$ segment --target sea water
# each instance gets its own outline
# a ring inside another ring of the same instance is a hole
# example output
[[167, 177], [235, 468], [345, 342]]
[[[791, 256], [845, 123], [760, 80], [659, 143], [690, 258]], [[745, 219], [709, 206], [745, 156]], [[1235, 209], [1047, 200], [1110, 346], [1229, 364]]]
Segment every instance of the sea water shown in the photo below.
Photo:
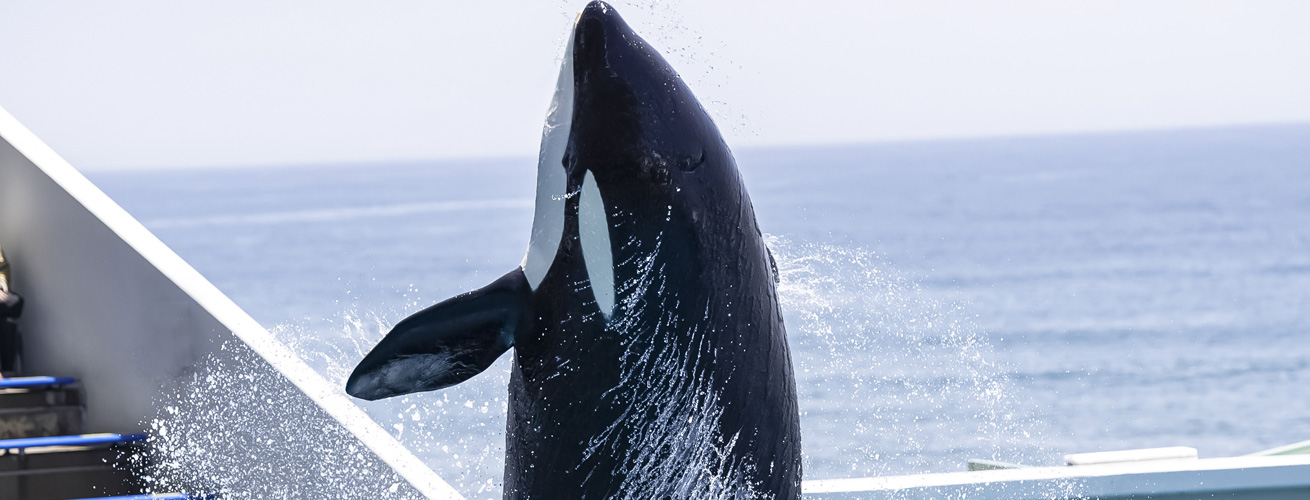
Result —
[[[782, 294], [801, 402], [806, 479], [964, 470], [967, 458], [981, 458], [1038, 465], [1057, 464], [1062, 453], [1180, 445], [1197, 447], [1203, 457], [1231, 456], [1310, 438], [1310, 125], [1226, 129], [748, 150], [736, 154], [759, 219], [782, 269]], [[91, 179], [327, 378], [340, 384], [361, 356], [398, 320], [441, 299], [484, 285], [517, 265], [528, 243], [535, 178], [533, 158], [495, 160], [97, 172]], [[359, 405], [471, 499], [499, 496], [509, 355], [486, 372], [455, 388]], [[234, 373], [209, 373], [196, 380], [207, 398], [246, 399]], [[295, 483], [298, 472], [258, 466], [260, 484]], [[206, 443], [176, 443], [181, 458]], [[240, 428], [240, 411], [219, 417]], [[174, 467], [219, 467], [181, 460]], [[175, 425], [164, 412], [156, 425]], [[221, 465], [230, 476], [239, 461]]]

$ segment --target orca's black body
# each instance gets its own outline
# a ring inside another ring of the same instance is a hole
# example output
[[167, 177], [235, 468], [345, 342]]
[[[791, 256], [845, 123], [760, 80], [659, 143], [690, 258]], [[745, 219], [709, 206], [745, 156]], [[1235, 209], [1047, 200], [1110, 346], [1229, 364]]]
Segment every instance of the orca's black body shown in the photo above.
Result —
[[403, 320], [361, 361], [346, 386], [353, 396], [374, 399], [455, 385], [484, 369], [513, 346], [504, 486], [506, 498], [799, 498], [801, 471], [799, 419], [790, 357], [775, 287], [776, 273], [733, 158], [712, 120], [671, 67], [606, 4], [592, 1], [578, 17], [543, 140], [536, 221], [525, 264], [484, 288], [447, 300]]

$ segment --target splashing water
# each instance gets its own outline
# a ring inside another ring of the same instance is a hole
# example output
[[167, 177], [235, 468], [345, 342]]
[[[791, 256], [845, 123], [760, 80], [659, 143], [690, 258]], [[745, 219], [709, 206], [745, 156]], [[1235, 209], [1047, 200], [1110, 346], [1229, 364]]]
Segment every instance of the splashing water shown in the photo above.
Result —
[[1020, 414], [1020, 407], [1006, 380], [1007, 368], [989, 360], [990, 346], [973, 324], [963, 304], [942, 304], [925, 296], [913, 281], [894, 272], [870, 251], [827, 245], [796, 243], [774, 236], [768, 240], [782, 276], [779, 290], [793, 350], [802, 415], [802, 429], [808, 479], [961, 471], [970, 458], [1032, 463], [1035, 456], [1050, 455], [1035, 446], [1038, 423]]
[[[779, 289], [791, 343], [801, 409], [806, 479], [818, 479], [964, 470], [967, 458], [1031, 463], [1055, 455], [1038, 447], [1040, 427], [1006, 383], [1007, 367], [989, 361], [990, 348], [964, 306], [930, 300], [913, 281], [894, 272], [874, 253], [858, 249], [791, 242], [785, 238], [767, 237], [782, 276]], [[243, 349], [226, 347], [159, 405], [160, 415], [151, 422], [153, 438], [147, 481], [153, 491], [221, 491], [226, 498], [365, 497], [409, 498], [415, 496], [403, 482], [282, 379]], [[510, 356], [503, 356], [492, 368], [462, 384], [443, 390], [360, 404], [373, 418], [469, 498], [498, 498], [501, 494]], [[718, 404], [713, 394], [676, 375], [688, 363], [672, 353], [649, 353], [646, 363], [664, 363], [666, 378], [633, 385], [633, 399], [681, 396], [680, 404], [660, 406], [658, 423], [637, 434], [644, 444], [630, 449], [653, 451], [629, 457], [631, 492], [664, 487], [672, 480], [694, 497], [741, 497], [740, 482], [711, 472], [735, 469], [711, 451], [710, 441], [734, 438], [714, 435]], [[356, 363], [408, 311], [429, 305], [408, 295], [404, 310], [344, 312], [335, 317], [277, 326], [272, 332], [330, 381], [341, 387]], [[671, 470], [664, 459], [672, 455], [699, 466]], [[602, 435], [593, 445], [602, 454], [606, 445]], [[677, 322], [661, 320], [661, 328], [674, 328]]]
[[[438, 391], [413, 394], [376, 401], [353, 400], [373, 418], [424, 462], [469, 499], [501, 498], [509, 374], [511, 357], [507, 353], [482, 373], [458, 385]], [[401, 308], [363, 312], [348, 310], [332, 318], [324, 318], [299, 324], [283, 324], [272, 329], [273, 335], [286, 344], [332, 384], [342, 388], [354, 367], [399, 321], [419, 309], [432, 303], [414, 297]]]
[[211, 356], [177, 386], [165, 391], [166, 396], [156, 405], [159, 414], [148, 423], [150, 438], [146, 452], [127, 457], [133, 469], [145, 471], [142, 480], [147, 492], [183, 492], [195, 494], [217, 494], [226, 499], [271, 498], [381, 498], [412, 499], [423, 498], [344, 429], [246, 347], [230, 343]]

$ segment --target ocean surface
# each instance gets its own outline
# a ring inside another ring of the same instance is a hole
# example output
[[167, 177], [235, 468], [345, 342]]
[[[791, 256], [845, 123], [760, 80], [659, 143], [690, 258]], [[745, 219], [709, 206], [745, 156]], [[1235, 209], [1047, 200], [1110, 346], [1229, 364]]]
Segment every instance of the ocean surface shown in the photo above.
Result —
[[[1202, 457], [1235, 456], [1310, 438], [1310, 125], [1222, 129], [749, 150], [736, 152], [759, 219], [783, 271], [782, 297], [799, 381], [806, 479], [964, 470], [969, 458], [1056, 465], [1064, 453], [1180, 445], [1197, 447]], [[519, 264], [527, 244], [535, 181], [535, 158], [493, 160], [181, 170], [91, 172], [89, 177], [178, 253], [333, 382], [341, 382], [367, 349], [403, 316], [452, 295], [484, 285]], [[360, 405], [471, 499], [500, 496], [508, 355], [485, 373], [455, 388]]]

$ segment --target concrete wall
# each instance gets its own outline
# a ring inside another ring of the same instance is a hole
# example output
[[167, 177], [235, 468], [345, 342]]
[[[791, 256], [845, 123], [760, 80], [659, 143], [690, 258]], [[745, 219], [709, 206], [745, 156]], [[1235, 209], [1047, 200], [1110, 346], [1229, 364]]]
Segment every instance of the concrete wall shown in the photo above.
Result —
[[0, 141], [0, 243], [12, 263], [14, 279], [12, 289], [26, 298], [25, 311], [19, 322], [24, 338], [23, 373], [32, 375], [74, 376], [83, 382], [88, 399], [88, 432], [141, 432], [141, 419], [152, 414], [155, 389], [187, 370], [210, 351], [216, 342], [230, 335], [229, 330], [70, 193], [6, 141]]
[[83, 381], [88, 399], [88, 432], [126, 432], [142, 430], [142, 422], [153, 415], [157, 391], [184, 374], [222, 342], [235, 339], [245, 344], [415, 487], [429, 498], [460, 498], [456, 492], [347, 399], [342, 390], [327, 383], [217, 289], [4, 110], [0, 108], [0, 243], [12, 264], [13, 290], [28, 300], [20, 323], [25, 345], [24, 370], [27, 374], [74, 376]]

